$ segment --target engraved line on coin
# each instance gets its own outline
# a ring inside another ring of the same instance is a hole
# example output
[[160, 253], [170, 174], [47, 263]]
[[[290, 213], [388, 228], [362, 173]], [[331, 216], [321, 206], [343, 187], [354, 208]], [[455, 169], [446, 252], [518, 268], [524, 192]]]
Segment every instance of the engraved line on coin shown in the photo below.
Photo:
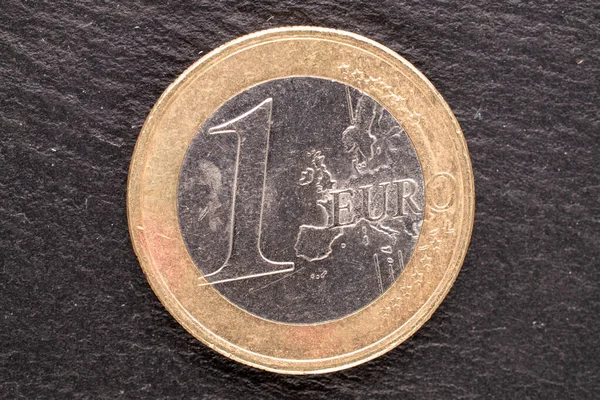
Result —
[[377, 253], [374, 253], [373, 256], [374, 263], [378, 280], [380, 292], [382, 293], [384, 292], [384, 288], [382, 278], [381, 273], [378, 256]]
[[[229, 246], [227, 259], [219, 269], [209, 274], [204, 275], [204, 278], [215, 277], [215, 279], [200, 285], [206, 285], [226, 282], [293, 271], [294, 267], [294, 262], [279, 262], [270, 260], [265, 257], [260, 248], [260, 240], [262, 228], [262, 218], [266, 185], [266, 178], [270, 129], [272, 121], [272, 98], [268, 98], [246, 113], [208, 130], [209, 135], [223, 134], [237, 134], [237, 150], [235, 166]], [[250, 195], [246, 197], [243, 206], [237, 197], [240, 186], [247, 192], [255, 192], [257, 188], [261, 187], [261, 196]], [[259, 157], [252, 157], [251, 153], [258, 153]], [[264, 131], [263, 135], [259, 134], [260, 129]], [[265, 159], [261, 164], [260, 158]]]
[[262, 290], [272, 285], [282, 281], [306, 269], [306, 266], [285, 275], [284, 276], [261, 287], [257, 288], [253, 288], [249, 289], [249, 293], [257, 291]]
[[347, 85], [345, 88], [345, 90], [347, 99], [349, 116], [350, 118], [350, 122], [353, 126], [355, 122], [355, 118], [353, 110], [352, 100], [351, 96], [350, 89]]
[[[399, 250], [398, 253], [398, 260], [399, 270], [402, 271], [403, 271], [405, 266], [404, 261], [403, 254], [401, 250]], [[395, 281], [395, 273], [393, 269], [393, 266], [390, 262], [390, 269], [392, 276], [392, 277]]]

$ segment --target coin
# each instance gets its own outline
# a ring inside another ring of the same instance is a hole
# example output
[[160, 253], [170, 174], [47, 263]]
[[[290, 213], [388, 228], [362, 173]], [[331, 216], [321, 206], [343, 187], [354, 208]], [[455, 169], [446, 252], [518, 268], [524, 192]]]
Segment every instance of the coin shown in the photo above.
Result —
[[406, 60], [383, 46], [356, 34], [323, 28], [295, 27], [262, 31], [237, 39], [211, 52], [189, 68], [162, 95], [147, 118], [137, 142], [130, 169], [127, 204], [130, 232], [134, 248], [151, 286], [165, 307], [190, 333], [216, 351], [248, 365], [280, 373], [322, 373], [351, 367], [385, 353], [409, 337], [429, 318], [451, 288], [464, 259], [472, 229], [474, 210], [474, 183], [467, 147], [457, 120], [432, 84]]

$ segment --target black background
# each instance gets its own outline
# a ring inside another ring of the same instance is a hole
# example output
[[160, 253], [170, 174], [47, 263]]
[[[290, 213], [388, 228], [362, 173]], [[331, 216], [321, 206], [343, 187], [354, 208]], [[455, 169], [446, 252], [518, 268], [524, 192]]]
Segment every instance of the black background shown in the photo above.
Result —
[[[599, 282], [600, 212], [598, 91], [600, 78], [600, 7], [598, 1], [471, 1], [347, 2], [328, 0], [306, 1], [27, 1], [1, 0], [0, 17], [0, 398], [388, 398], [594, 398], [599, 390]], [[350, 370], [321, 376], [281, 376], [245, 367], [211, 351], [184, 331], [161, 305], [147, 283], [132, 250], [127, 229], [125, 193], [129, 160], [143, 121], [164, 88], [202, 54], [238, 36], [265, 28], [299, 24], [341, 28], [368, 36], [397, 51], [428, 76], [453, 109], [465, 133], [473, 163], [477, 193], [477, 212], [470, 250], [456, 284], [431, 320], [408, 341], [376, 360]]]

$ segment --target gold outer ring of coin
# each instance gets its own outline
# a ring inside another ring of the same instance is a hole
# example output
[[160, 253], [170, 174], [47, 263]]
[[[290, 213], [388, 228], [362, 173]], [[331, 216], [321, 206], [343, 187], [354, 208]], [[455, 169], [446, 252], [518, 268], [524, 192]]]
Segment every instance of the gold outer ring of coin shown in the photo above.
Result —
[[[207, 54], [189, 68], [169, 86], [149, 114], [137, 142], [130, 168], [127, 198], [129, 228], [134, 248], [151, 287], [166, 308], [187, 331], [213, 349], [233, 359], [258, 368], [280, 373], [298, 374], [331, 372], [357, 365], [387, 352], [408, 338], [427, 321], [446, 295], [457, 277], [466, 253], [474, 220], [474, 181], [467, 146], [456, 118], [441, 96], [423, 74], [398, 54], [371, 40], [349, 32], [315, 27], [288, 27], [262, 31], [236, 39]], [[318, 324], [290, 324], [266, 320], [245, 311], [228, 301], [206, 282], [186, 250], [178, 222], [177, 205], [178, 178], [187, 148], [207, 118], [229, 99], [248, 88], [266, 81], [292, 76], [308, 76], [334, 80], [363, 91], [384, 106], [403, 126], [414, 146], [421, 164], [425, 185], [424, 222], [413, 254], [397, 281], [373, 303], [343, 318]]]

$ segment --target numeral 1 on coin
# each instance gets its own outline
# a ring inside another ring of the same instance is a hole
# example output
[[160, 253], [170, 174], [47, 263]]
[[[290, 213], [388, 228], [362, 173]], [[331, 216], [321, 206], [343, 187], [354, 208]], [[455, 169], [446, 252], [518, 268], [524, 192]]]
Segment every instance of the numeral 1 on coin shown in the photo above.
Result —
[[266, 175], [272, 108], [272, 99], [268, 98], [249, 111], [229, 121], [209, 129], [209, 134], [237, 134], [237, 152], [235, 168], [229, 247], [229, 253], [227, 259], [221, 268], [206, 276], [211, 284], [292, 271], [294, 267], [294, 262], [277, 262], [267, 259], [262, 253], [260, 246], [260, 241], [262, 226], [262, 212], [266, 187]]

